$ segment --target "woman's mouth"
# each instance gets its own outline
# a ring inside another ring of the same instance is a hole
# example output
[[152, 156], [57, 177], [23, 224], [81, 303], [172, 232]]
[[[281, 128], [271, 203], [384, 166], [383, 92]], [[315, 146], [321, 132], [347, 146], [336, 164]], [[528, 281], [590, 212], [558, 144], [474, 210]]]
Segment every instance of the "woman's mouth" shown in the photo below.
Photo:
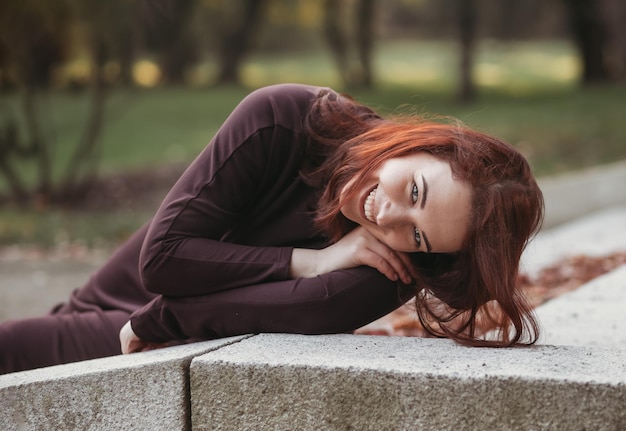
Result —
[[376, 222], [375, 215], [375, 198], [378, 186], [377, 186], [371, 190], [367, 197], [365, 198], [364, 205], [364, 214], [366, 219], [374, 224]]

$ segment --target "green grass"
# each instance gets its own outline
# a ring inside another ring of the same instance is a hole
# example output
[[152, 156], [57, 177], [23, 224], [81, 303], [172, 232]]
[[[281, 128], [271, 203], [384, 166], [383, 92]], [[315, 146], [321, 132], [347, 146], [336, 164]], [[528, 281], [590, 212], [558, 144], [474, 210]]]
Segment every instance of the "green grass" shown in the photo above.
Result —
[[[478, 53], [475, 72], [480, 97], [470, 105], [455, 102], [455, 51], [453, 45], [442, 43], [393, 43], [379, 48], [376, 58], [376, 89], [352, 92], [356, 98], [377, 108], [384, 113], [428, 113], [454, 116], [472, 127], [500, 137], [517, 146], [530, 160], [537, 175], [543, 176], [626, 158], [626, 87], [602, 87], [580, 90], [576, 84], [578, 66], [572, 47], [563, 43], [536, 43], [500, 44], [485, 42]], [[203, 148], [234, 106], [252, 88], [279, 82], [300, 82], [339, 87], [334, 66], [327, 52], [283, 56], [251, 56], [241, 71], [246, 88], [197, 86], [192, 87], [116, 90], [107, 101], [106, 126], [101, 137], [100, 171], [103, 175], [189, 161]], [[66, 211], [60, 208], [26, 212], [4, 207], [0, 212], [0, 244], [29, 243], [52, 246], [62, 241], [83, 241], [91, 245], [107, 242], [118, 242], [149, 216], [149, 211], [138, 213], [115, 209], [105, 214]], [[61, 173], [71, 149], [79, 139], [89, 103], [85, 94], [71, 94], [59, 90], [48, 95], [42, 105], [45, 133], [55, 141], [55, 173]], [[0, 115], [16, 111], [17, 96], [8, 96], [0, 105]], [[21, 164], [20, 171], [32, 180], [36, 172], [33, 165]], [[201, 67], [205, 78], [210, 80], [214, 67], [209, 61]], [[7, 186], [0, 178], [0, 191]]]
[[110, 248], [121, 242], [129, 236], [151, 216], [149, 211], [132, 212], [114, 209], [105, 213], [74, 211], [68, 211], [60, 209], [49, 209], [45, 211], [26, 211], [13, 208], [4, 208], [0, 213], [0, 246], [19, 244], [47, 249], [70, 244], [81, 244], [91, 248]]

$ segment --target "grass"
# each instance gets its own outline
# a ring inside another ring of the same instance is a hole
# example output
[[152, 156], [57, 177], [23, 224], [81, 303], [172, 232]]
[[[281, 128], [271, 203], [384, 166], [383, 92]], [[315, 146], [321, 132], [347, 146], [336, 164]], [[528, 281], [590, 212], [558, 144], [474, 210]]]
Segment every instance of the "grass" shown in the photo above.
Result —
[[13, 208], [6, 208], [1, 211], [2, 216], [0, 223], [0, 246], [6, 246], [19, 244], [30, 247], [36, 246], [45, 249], [79, 244], [91, 248], [110, 248], [122, 242], [150, 217], [151, 211], [132, 212], [116, 209], [103, 213], [75, 211], [67, 211], [60, 209], [49, 209], [45, 211], [26, 211]]
[[[475, 72], [480, 97], [472, 104], [458, 104], [454, 97], [455, 52], [453, 46], [445, 43], [393, 43], [379, 49], [376, 59], [377, 86], [374, 90], [352, 92], [356, 98], [386, 113], [402, 112], [450, 115], [477, 129], [499, 136], [517, 146], [530, 160], [538, 177], [626, 158], [625, 87], [602, 87], [580, 90], [576, 84], [578, 67], [572, 47], [563, 43], [534, 43], [500, 44], [485, 42], [478, 53]], [[300, 82], [338, 87], [337, 74], [327, 53], [304, 53], [285, 56], [251, 56], [241, 72], [247, 88], [228, 87], [209, 88], [198, 78], [196, 87], [116, 90], [107, 101], [106, 126], [103, 133], [100, 170], [103, 175], [156, 167], [173, 163], [187, 163], [203, 148], [233, 107], [252, 88], [278, 82]], [[107, 213], [87, 213], [48, 208], [44, 211], [21, 211], [14, 208], [1, 208], [0, 213], [0, 244], [29, 243], [51, 246], [63, 241], [83, 241], [90, 245], [118, 242], [148, 217], [152, 209], [141, 211], [114, 209]], [[42, 106], [46, 135], [55, 138], [55, 172], [61, 172], [70, 150], [79, 137], [87, 110], [87, 95], [56, 91], [47, 96]], [[9, 96], [0, 106], [0, 115], [16, 110], [17, 96]], [[214, 70], [208, 61], [195, 75], [209, 79]], [[34, 178], [34, 167], [23, 163], [19, 170], [30, 178]], [[0, 179], [0, 190], [7, 186]]]

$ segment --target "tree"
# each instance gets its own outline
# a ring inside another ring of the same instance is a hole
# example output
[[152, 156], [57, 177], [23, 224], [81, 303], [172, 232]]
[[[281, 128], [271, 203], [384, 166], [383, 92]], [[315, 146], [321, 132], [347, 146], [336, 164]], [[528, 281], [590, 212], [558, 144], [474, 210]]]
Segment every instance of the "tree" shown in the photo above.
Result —
[[148, 48], [157, 51], [163, 80], [170, 84], [184, 84], [186, 71], [198, 58], [196, 42], [191, 30], [190, 21], [196, 6], [196, 0], [168, 0], [160, 2], [151, 3], [149, 8], [145, 3], [143, 6], [142, 21], [145, 25], [145, 30]]
[[475, 43], [476, 11], [476, 7], [475, 0], [457, 0], [460, 54], [459, 81], [458, 99], [464, 102], [468, 102], [474, 99], [476, 94], [472, 75], [474, 47]]
[[29, 134], [27, 139], [21, 139], [17, 119], [7, 115], [0, 126], [0, 172], [5, 178], [15, 201], [22, 203], [29, 199], [28, 188], [20, 176], [15, 166], [15, 159], [34, 159], [37, 165], [38, 177], [34, 192], [40, 195], [49, 195], [52, 189], [51, 156], [50, 147], [41, 129], [37, 94], [47, 86], [51, 67], [59, 57], [57, 47], [64, 45], [61, 41], [68, 34], [63, 30], [69, 21], [69, 6], [64, 2], [40, 4], [33, 0], [26, 0], [19, 2], [0, 2], [0, 50], [4, 55], [5, 67], [13, 72], [12, 77], [21, 90], [21, 111]]
[[607, 38], [607, 45], [605, 51], [605, 64], [612, 79], [618, 81], [622, 81], [626, 79], [626, 26], [623, 25], [626, 20], [626, 3], [622, 0], [601, 0], [601, 6], [602, 12], [605, 19]]
[[[20, 107], [24, 127], [20, 128], [17, 116], [6, 115], [0, 125], [0, 173], [7, 181], [12, 200], [21, 205], [54, 201], [65, 201], [79, 197], [86, 192], [95, 175], [98, 162], [99, 137], [102, 126], [106, 88], [103, 72], [103, 66], [110, 56], [114, 46], [114, 34], [110, 30], [115, 27], [118, 11], [113, 9], [117, 3], [100, 2], [94, 3], [84, 0], [70, 0], [42, 3], [35, 0], [24, 0], [19, 2], [2, 2], [1, 14], [3, 21], [0, 26], [0, 44], [15, 71], [16, 83], [19, 89], [21, 102]], [[43, 133], [41, 100], [46, 90], [40, 83], [40, 63], [31, 59], [29, 54], [38, 46], [42, 34], [65, 35], [65, 30], [77, 22], [86, 23], [86, 45], [89, 51], [92, 65], [92, 75], [89, 82], [90, 106], [81, 139], [76, 145], [65, 169], [60, 176], [62, 180], [57, 182], [53, 181], [52, 163], [55, 144], [51, 133]], [[35, 164], [38, 178], [32, 186], [20, 176], [19, 164], [28, 161]]]
[[600, 9], [599, 2], [586, 0], [564, 0], [567, 9], [569, 22], [571, 31], [582, 60], [583, 69], [582, 78], [582, 83], [586, 85], [591, 84], [604, 83], [610, 81], [610, 77], [605, 60], [604, 55], [607, 41], [607, 37], [605, 23]]
[[372, 62], [372, 57], [374, 37], [374, 24], [375, 0], [356, 0], [354, 14], [355, 28], [356, 58], [352, 59], [350, 38], [347, 30], [351, 26], [348, 18], [350, 14], [346, 7], [347, 3], [335, 0], [325, 0], [325, 10], [324, 31], [326, 40], [335, 60], [342, 80], [347, 87], [371, 87], [373, 79]]
[[218, 51], [219, 65], [219, 70], [216, 84], [240, 84], [239, 70], [241, 62], [248, 51], [250, 47], [251, 40], [261, 20], [263, 9], [266, 4], [266, 0], [240, 0], [242, 1], [230, 2], [230, 6], [224, 6], [234, 8], [229, 10], [223, 9], [222, 12], [224, 16], [222, 20], [222, 26], [220, 30]]
[[348, 45], [347, 38], [343, 30], [345, 27], [344, 12], [345, 2], [341, 2], [334, 0], [325, 0], [325, 7], [324, 33], [328, 44], [337, 66], [342, 81], [348, 86], [351, 81], [349, 66]]
[[19, 79], [37, 87], [45, 87], [49, 84], [52, 68], [63, 61], [68, 37], [68, 24], [71, 12], [69, 7], [64, 1], [41, 4], [33, 0], [25, 0], [18, 2], [0, 2], [0, 56], [3, 70], [8, 79], [15, 81]]
[[373, 78], [372, 65], [372, 55], [375, 29], [374, 24], [375, 0], [361, 0], [357, 2], [357, 46], [359, 62], [359, 70], [357, 73], [356, 84], [366, 87], [371, 87]]

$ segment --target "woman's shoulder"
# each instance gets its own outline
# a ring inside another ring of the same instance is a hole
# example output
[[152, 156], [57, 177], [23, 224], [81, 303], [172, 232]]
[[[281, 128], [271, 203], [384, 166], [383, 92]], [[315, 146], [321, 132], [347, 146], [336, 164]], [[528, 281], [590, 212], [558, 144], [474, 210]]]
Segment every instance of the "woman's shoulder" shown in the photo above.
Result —
[[323, 91], [335, 92], [328, 87], [324, 87], [295, 83], [283, 83], [281, 84], [275, 84], [259, 88], [251, 92], [246, 98], [260, 101], [295, 102], [308, 102], [317, 97], [318, 94]]
[[257, 127], [282, 126], [288, 128], [300, 127], [309, 111], [312, 103], [321, 92], [335, 92], [327, 87], [320, 87], [302, 84], [287, 83], [267, 86], [255, 90], [245, 97], [233, 112], [233, 116], [247, 117], [249, 121], [253, 118]]

